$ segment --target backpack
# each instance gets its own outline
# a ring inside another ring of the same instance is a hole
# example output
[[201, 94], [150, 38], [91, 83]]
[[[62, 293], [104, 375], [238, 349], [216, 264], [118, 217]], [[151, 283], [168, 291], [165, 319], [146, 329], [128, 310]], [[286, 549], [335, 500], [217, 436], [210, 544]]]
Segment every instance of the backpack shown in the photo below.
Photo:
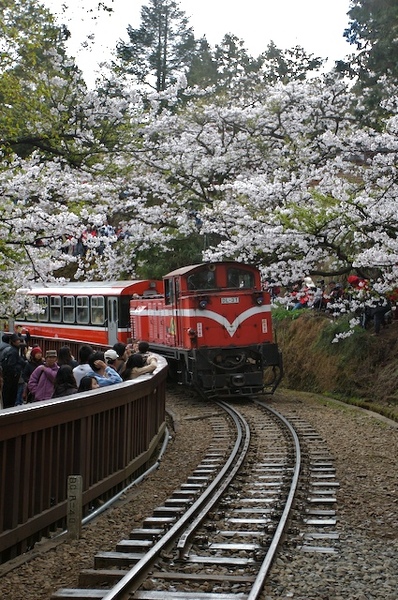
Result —
[[11, 347], [5, 349], [2, 353], [0, 359], [0, 364], [2, 368], [4, 375], [21, 376], [21, 369], [18, 364], [18, 355], [15, 354], [13, 347], [9, 346]]
[[10, 347], [6, 348], [4, 348], [0, 355], [0, 364], [3, 369], [6, 368], [9, 362], [10, 356], [11, 358], [12, 348]]

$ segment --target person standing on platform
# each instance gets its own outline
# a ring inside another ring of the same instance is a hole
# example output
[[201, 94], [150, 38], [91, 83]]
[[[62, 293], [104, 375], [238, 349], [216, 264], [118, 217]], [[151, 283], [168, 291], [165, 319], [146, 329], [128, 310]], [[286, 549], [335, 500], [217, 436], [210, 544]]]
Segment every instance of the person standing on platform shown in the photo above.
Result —
[[65, 364], [60, 366], [56, 374], [54, 387], [54, 391], [52, 397], [55, 398], [67, 396], [77, 393], [78, 388], [73, 373], [71, 366]]
[[34, 397], [31, 401], [40, 401], [52, 398], [54, 392], [55, 378], [59, 368], [57, 361], [57, 350], [47, 350], [45, 357], [45, 363], [36, 368], [31, 375], [28, 384], [28, 388]]
[[138, 352], [131, 355], [128, 359], [126, 363], [126, 367], [123, 373], [123, 380], [129, 380], [134, 379], [144, 374], [151, 373], [156, 369], [157, 365], [157, 361], [156, 357], [152, 355], [147, 359], [145, 359], [143, 354]]
[[2, 340], [0, 344], [0, 361], [1, 363], [1, 358], [3, 353], [5, 349], [9, 348], [9, 341], [11, 336], [12, 335], [8, 333], [4, 333], [2, 336]]
[[88, 363], [89, 357], [93, 354], [93, 350], [91, 346], [87, 344], [83, 344], [79, 349], [78, 354], [78, 365], [73, 368], [73, 374], [76, 380], [77, 386], [79, 386], [82, 378], [90, 372], [93, 371]]
[[98, 389], [100, 387], [95, 376], [86, 375], [84, 376], [83, 376], [81, 380], [78, 388], [78, 392], [82, 392], [89, 391], [94, 389]]
[[42, 365], [44, 361], [43, 357], [43, 353], [42, 349], [38, 346], [34, 346], [31, 351], [29, 359], [25, 365], [22, 374], [25, 383], [25, 387], [23, 395], [26, 402], [33, 402], [33, 397], [32, 393], [28, 390], [28, 383], [31, 375], [38, 366]]
[[3, 377], [4, 381], [3, 386], [3, 408], [14, 407], [17, 399], [18, 385], [27, 359], [21, 354], [21, 346], [25, 346], [21, 343], [21, 338], [14, 332], [9, 339], [9, 347], [4, 350], [1, 357], [1, 365], [3, 372]]
[[73, 369], [78, 365], [78, 361], [72, 356], [70, 347], [66, 345], [61, 347], [58, 351], [58, 357], [57, 362], [58, 366], [67, 365], [71, 367]]
[[109, 365], [107, 365], [105, 361], [105, 357], [103, 352], [94, 352], [89, 359], [89, 364], [92, 370], [87, 374], [95, 377], [100, 387], [111, 385], [123, 382], [122, 377], [118, 374], [116, 370]]

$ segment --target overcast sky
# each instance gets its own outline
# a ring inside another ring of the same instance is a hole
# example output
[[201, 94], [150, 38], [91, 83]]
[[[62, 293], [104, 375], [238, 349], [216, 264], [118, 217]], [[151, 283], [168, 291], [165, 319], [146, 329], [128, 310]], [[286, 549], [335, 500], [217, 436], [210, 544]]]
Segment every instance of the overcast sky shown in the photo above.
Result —
[[[228, 0], [180, 0], [179, 5], [188, 17], [196, 38], [205, 35], [211, 46], [219, 43], [226, 33], [232, 33], [244, 41], [247, 49], [251, 55], [256, 56], [265, 50], [271, 39], [280, 48], [284, 49], [300, 44], [307, 52], [332, 60], [343, 58], [353, 50], [343, 37], [343, 33], [348, 24], [348, 13], [350, 0], [244, 0], [240, 2]], [[104, 0], [102, 3], [113, 8], [113, 13], [102, 12], [99, 18], [96, 7], [101, 3], [97, 0], [41, 0], [54, 14], [62, 14], [61, 21], [67, 24], [72, 34], [69, 49], [90, 83], [94, 82], [94, 72], [98, 62], [108, 59], [118, 39], [127, 40], [126, 28], [129, 24], [134, 28], [140, 27], [140, 10], [142, 5], [149, 5], [149, 1], [135, 0]], [[70, 6], [66, 12], [62, 13], [61, 8], [65, 4]]]

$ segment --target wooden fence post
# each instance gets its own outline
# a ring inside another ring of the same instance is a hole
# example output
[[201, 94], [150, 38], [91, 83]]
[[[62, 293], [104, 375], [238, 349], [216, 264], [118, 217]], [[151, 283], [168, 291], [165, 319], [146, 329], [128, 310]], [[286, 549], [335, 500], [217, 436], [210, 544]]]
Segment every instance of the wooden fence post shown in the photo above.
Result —
[[79, 539], [81, 534], [82, 516], [82, 501], [83, 479], [81, 475], [69, 475], [68, 480], [67, 507], [67, 527], [69, 535], [72, 539]]

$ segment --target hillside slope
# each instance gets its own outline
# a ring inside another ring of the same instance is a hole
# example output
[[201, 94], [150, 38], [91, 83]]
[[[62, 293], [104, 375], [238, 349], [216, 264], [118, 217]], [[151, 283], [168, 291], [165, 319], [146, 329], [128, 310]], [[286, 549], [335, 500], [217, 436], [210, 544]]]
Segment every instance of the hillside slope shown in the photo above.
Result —
[[342, 327], [325, 314], [312, 311], [300, 311], [300, 313], [281, 320], [275, 320], [274, 325], [276, 339], [283, 353], [285, 374], [282, 385], [287, 388], [348, 398], [355, 398], [363, 401], [381, 404], [398, 415], [398, 321], [394, 321], [381, 331], [380, 335], [374, 336], [373, 329], [367, 330], [361, 329], [351, 336], [336, 343], [331, 342]]

